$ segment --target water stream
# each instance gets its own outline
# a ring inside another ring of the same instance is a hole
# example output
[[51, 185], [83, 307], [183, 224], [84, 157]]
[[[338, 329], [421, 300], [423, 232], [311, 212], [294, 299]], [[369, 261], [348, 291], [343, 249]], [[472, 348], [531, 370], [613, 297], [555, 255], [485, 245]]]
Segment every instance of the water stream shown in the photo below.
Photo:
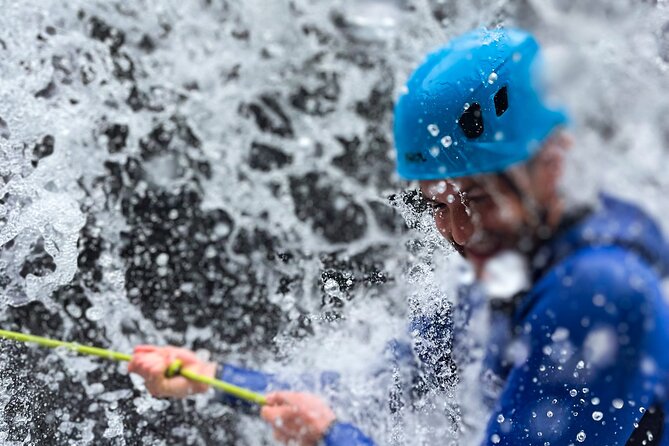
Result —
[[[110, 1], [0, 0], [0, 321], [1, 327], [127, 351], [138, 343], [181, 344], [206, 357], [297, 375], [305, 371], [336, 370], [344, 377], [337, 415], [357, 422], [381, 444], [473, 444], [485, 417], [472, 397], [466, 367], [443, 388], [430, 390], [417, 404], [393, 408], [387, 377], [369, 374], [384, 364], [384, 343], [405, 330], [409, 314], [452, 305], [455, 285], [469, 275], [459, 258], [444, 245], [432, 227], [429, 214], [400, 191], [413, 187], [398, 180], [393, 171], [392, 105], [410, 71], [430, 49], [475, 26], [519, 25], [535, 31], [546, 47], [546, 62], [554, 98], [570, 108], [575, 141], [564, 189], [572, 201], [591, 201], [600, 187], [639, 202], [658, 217], [668, 215], [669, 109], [669, 3], [665, 0], [541, 0], [293, 0], [289, 1], [161, 0]], [[209, 394], [183, 401], [156, 400], [120, 365], [0, 341], [0, 445], [72, 444], [149, 445], [272, 444], [270, 431], [260, 420], [212, 402]], [[474, 364], [480, 352], [467, 352]]]

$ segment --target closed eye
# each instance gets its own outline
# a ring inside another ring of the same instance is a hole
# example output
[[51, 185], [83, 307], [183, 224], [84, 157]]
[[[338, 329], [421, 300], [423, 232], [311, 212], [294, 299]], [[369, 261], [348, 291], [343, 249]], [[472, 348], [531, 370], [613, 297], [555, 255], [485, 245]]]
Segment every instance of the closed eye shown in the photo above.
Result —
[[471, 203], [480, 203], [485, 201], [491, 198], [490, 195], [486, 191], [479, 187], [476, 187], [462, 194], [463, 196], [463, 201]]

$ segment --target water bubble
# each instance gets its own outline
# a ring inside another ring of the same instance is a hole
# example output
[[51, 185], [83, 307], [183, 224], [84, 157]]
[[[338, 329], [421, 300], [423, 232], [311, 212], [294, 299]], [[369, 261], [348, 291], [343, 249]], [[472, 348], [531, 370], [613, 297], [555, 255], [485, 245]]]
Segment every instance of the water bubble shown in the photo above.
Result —
[[339, 286], [336, 280], [331, 278], [324, 283], [324, 290], [329, 293], [339, 291]]
[[491, 435], [490, 439], [493, 444], [496, 444], [500, 443], [501, 439], [499, 435], [498, 434], [494, 434], [492, 435]]
[[435, 146], [432, 146], [429, 150], [431, 155], [436, 158], [440, 153], [440, 151], [439, 147]]
[[522, 54], [519, 52], [515, 52], [512, 56], [513, 63], [514, 62], [519, 62], [522, 58]]
[[503, 140], [505, 136], [503, 132], [501, 131], [497, 131], [494, 136], [495, 140], [497, 141], [501, 141]]
[[584, 431], [581, 431], [577, 434], [576, 439], [579, 442], [584, 442], [586, 438], [586, 435]]
[[499, 414], [497, 417], [497, 422], [499, 423], [503, 423], [505, 420], [504, 416], [502, 415], [504, 414]]
[[593, 304], [598, 307], [601, 307], [605, 305], [606, 301], [606, 299], [604, 295], [600, 294], [595, 294], [593, 297]]
[[216, 224], [213, 231], [216, 236], [219, 237], [225, 237], [229, 235], [231, 231], [231, 226], [225, 223], [219, 223], [217, 224]]
[[596, 406], [600, 404], [600, 399], [596, 397], [595, 397], [591, 399], [591, 403]]
[[427, 127], [428, 132], [433, 136], [435, 137], [438, 136], [439, 132], [439, 127], [435, 124], [429, 124]]
[[499, 76], [495, 73], [493, 72], [489, 75], [488, 79], [488, 83], [491, 84], [493, 84], [497, 81], [498, 77]]
[[571, 391], [570, 389], [570, 396], [573, 397], [577, 396], [578, 392], [576, 389], [572, 389]]
[[548, 411], [546, 414], [548, 418], [552, 418], [554, 415], [555, 414], [551, 411]]
[[159, 266], [166, 266], [169, 260], [169, 255], [165, 253], [160, 253], [156, 258], [156, 264]]
[[617, 409], [621, 409], [624, 405], [624, 401], [621, 399], [617, 398], [613, 400], [612, 405], [613, 407]]
[[451, 204], [455, 202], [455, 196], [453, 194], [449, 194], [446, 199], [449, 204]]
[[592, 414], [592, 416], [593, 420], [597, 421], [601, 421], [603, 417], [603, 413], [600, 411], [594, 411]]
[[[465, 103], [463, 107], [463, 108], [465, 111], [469, 109], [470, 108], [470, 104], [469, 103]], [[456, 122], [457, 124], [457, 121]]]
[[585, 364], [583, 360], [582, 360], [578, 361], [578, 362], [576, 366], [577, 369], [583, 369], [585, 366]]
[[451, 136], [447, 135], [441, 139], [441, 144], [446, 148], [450, 147], [452, 143], [452, 139]]
[[101, 320], [104, 316], [104, 312], [102, 308], [97, 306], [92, 306], [86, 310], [85, 315], [87, 319], [94, 322], [97, 321]]

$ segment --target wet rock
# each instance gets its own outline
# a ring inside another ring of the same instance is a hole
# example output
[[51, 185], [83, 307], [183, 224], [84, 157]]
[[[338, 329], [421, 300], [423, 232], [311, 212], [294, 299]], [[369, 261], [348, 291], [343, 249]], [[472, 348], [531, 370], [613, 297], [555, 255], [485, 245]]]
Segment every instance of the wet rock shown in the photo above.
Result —
[[99, 264], [99, 260], [103, 250], [104, 240], [99, 236], [100, 230], [94, 216], [89, 214], [85, 225], [80, 232], [78, 243], [77, 242], [79, 253], [77, 258], [78, 272], [79, 276], [88, 289], [97, 290], [99, 284], [102, 279], [102, 268]]
[[44, 158], [53, 154], [55, 145], [55, 138], [51, 135], [45, 135], [40, 142], [39, 142], [33, 147], [32, 156], [33, 154], [32, 164], [35, 168], [37, 166], [40, 160]]
[[126, 100], [126, 104], [135, 112], [137, 112], [146, 107], [146, 105], [148, 102], [148, 96], [144, 93], [139, 90], [136, 85], [133, 85], [130, 90], [130, 92]]
[[117, 153], [121, 151], [126, 147], [126, 143], [129, 129], [127, 125], [123, 124], [111, 124], [103, 132], [108, 138], [107, 146], [109, 153]]
[[144, 34], [140, 40], [138, 44], [138, 47], [144, 51], [148, 53], [152, 53], [155, 49], [156, 45], [152, 37], [146, 34]]
[[116, 52], [112, 57], [114, 68], [113, 74], [118, 80], [123, 80], [135, 81], [134, 68], [134, 63], [130, 57], [126, 52]]
[[37, 98], [49, 99], [55, 95], [57, 90], [56, 85], [53, 81], [50, 81], [46, 86], [35, 93], [34, 96]]
[[390, 204], [376, 201], [368, 201], [368, 205], [373, 212], [376, 222], [382, 230], [392, 234], [400, 234], [406, 232], [407, 227], [405, 221], [399, 213]]
[[367, 222], [366, 216], [361, 206], [354, 201], [353, 197], [337, 191], [327, 180], [327, 174], [320, 172], [311, 172], [302, 177], [289, 177], [290, 189], [296, 211], [296, 216], [301, 220], [310, 222], [314, 230], [330, 242], [335, 243], [347, 243], [359, 238], [365, 233]]
[[250, 168], [262, 171], [267, 172], [277, 168], [280, 168], [292, 162], [292, 156], [288, 155], [278, 148], [270, 145], [259, 143], [254, 141], [251, 145], [249, 160]]
[[44, 239], [40, 236], [31, 248], [30, 254], [25, 259], [19, 273], [24, 279], [29, 274], [40, 277], [46, 275], [50, 272], [55, 271], [56, 267], [53, 257], [46, 252], [44, 248]]
[[9, 139], [10, 135], [9, 127], [8, 126], [5, 120], [3, 120], [1, 116], [0, 119], [0, 138]]
[[[126, 285], [130, 301], [141, 308], [143, 314], [161, 328], [171, 327], [177, 333], [184, 333], [189, 326], [208, 327], [217, 333], [216, 339], [248, 345], [261, 341], [268, 342], [276, 331], [281, 318], [279, 309], [267, 301], [267, 290], [251, 270], [228, 259], [225, 244], [233, 229], [232, 219], [222, 210], [203, 212], [200, 208], [201, 198], [197, 192], [184, 190], [176, 194], [150, 189], [144, 196], [134, 195], [124, 200], [123, 210], [131, 226], [138, 229], [122, 233], [123, 247], [122, 255], [130, 265], [126, 273]], [[248, 244], [235, 244], [237, 252], [256, 250], [258, 241], [254, 240]], [[249, 324], [239, 324], [239, 317], [247, 315]], [[262, 327], [262, 331], [256, 332], [257, 327]]]
[[383, 119], [391, 115], [393, 107], [393, 77], [389, 74], [385, 76], [374, 86], [365, 100], [357, 102], [355, 106], [356, 113], [362, 117], [372, 121], [382, 122]]
[[112, 53], [117, 51], [125, 42], [125, 34], [118, 29], [108, 24], [101, 19], [94, 16], [89, 21], [90, 30], [89, 32], [91, 37], [104, 43], [107, 45]]
[[296, 108], [310, 115], [319, 116], [323, 116], [333, 112], [336, 108], [336, 104], [340, 94], [340, 88], [337, 74], [330, 72], [317, 72], [314, 77], [315, 86], [300, 86], [297, 91], [290, 96], [290, 103]]
[[276, 98], [268, 95], [261, 95], [259, 101], [246, 104], [241, 106], [240, 113], [246, 117], [252, 117], [255, 121], [257, 125], [262, 131], [272, 133], [282, 137], [292, 138], [294, 134], [291, 122], [287, 115], [283, 110]]
[[387, 155], [393, 149], [386, 137], [376, 128], [370, 127], [362, 139], [358, 136], [349, 137], [337, 136], [337, 140], [342, 146], [344, 153], [332, 159], [332, 164], [338, 167], [361, 183], [367, 185], [373, 184], [380, 188], [387, 188], [392, 184], [391, 180], [394, 170], [394, 164]]
[[146, 160], [163, 153], [167, 150], [174, 134], [174, 130], [167, 128], [164, 124], [160, 123], [154, 127], [148, 135], [140, 140], [139, 145], [141, 149], [142, 158]]

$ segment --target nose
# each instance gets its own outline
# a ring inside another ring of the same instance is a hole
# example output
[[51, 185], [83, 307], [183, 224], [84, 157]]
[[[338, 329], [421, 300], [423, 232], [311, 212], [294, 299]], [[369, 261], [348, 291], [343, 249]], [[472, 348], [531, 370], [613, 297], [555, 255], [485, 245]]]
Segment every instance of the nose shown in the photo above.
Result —
[[451, 239], [460, 246], [465, 246], [474, 233], [474, 226], [470, 216], [467, 212], [466, 207], [458, 199], [454, 203], [450, 203], [435, 213], [435, 222], [438, 229], [445, 237]]

